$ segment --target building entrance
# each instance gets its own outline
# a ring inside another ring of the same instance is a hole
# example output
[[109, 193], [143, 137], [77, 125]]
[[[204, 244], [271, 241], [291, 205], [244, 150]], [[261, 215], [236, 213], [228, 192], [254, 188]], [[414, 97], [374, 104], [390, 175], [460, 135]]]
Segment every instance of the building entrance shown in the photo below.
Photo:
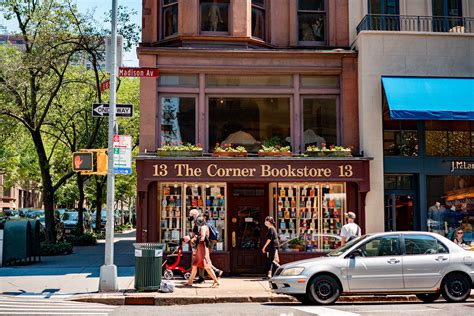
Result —
[[228, 238], [231, 255], [231, 269], [234, 274], [264, 274], [265, 259], [261, 249], [263, 245], [266, 229], [264, 225], [264, 220], [268, 213], [268, 209], [267, 184], [230, 184], [228, 188], [229, 192], [229, 234]]

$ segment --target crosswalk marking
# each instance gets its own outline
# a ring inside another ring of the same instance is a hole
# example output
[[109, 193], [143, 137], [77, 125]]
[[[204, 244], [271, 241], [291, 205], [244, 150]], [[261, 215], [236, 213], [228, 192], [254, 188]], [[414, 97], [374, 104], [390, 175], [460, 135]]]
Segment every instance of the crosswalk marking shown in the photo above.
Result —
[[315, 306], [299, 306], [297, 307], [293, 307], [293, 308], [307, 313], [314, 314], [321, 316], [360, 316], [360, 314], [350, 312], [342, 311], [336, 309], [323, 307]]
[[93, 303], [88, 303], [68, 301], [57, 299], [40, 299], [36, 298], [32, 299], [24, 297], [0, 297], [0, 315], [97, 315], [106, 316], [113, 312], [116, 306]]

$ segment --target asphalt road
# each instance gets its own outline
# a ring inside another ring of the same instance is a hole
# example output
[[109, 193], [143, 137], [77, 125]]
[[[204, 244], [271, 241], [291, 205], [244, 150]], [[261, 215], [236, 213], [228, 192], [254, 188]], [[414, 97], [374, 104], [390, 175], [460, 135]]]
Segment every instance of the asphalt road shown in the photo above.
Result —
[[353, 316], [362, 315], [405, 316], [412, 315], [417, 316], [446, 315], [450, 314], [467, 316], [474, 315], [474, 300], [469, 300], [464, 303], [453, 303], [449, 304], [441, 301], [430, 304], [412, 302], [391, 304], [383, 303], [365, 303], [357, 304], [341, 303], [329, 306], [306, 306], [299, 304], [287, 304], [267, 303], [263, 304], [255, 303], [221, 304], [192, 305], [178, 306], [121, 306], [113, 310], [109, 315], [117, 316], [170, 315], [178, 315], [183, 316], [187, 315], [226, 316], [236, 315], [249, 316], [264, 316], [268, 315], [287, 316], [308, 316], [312, 315], [329, 316]]

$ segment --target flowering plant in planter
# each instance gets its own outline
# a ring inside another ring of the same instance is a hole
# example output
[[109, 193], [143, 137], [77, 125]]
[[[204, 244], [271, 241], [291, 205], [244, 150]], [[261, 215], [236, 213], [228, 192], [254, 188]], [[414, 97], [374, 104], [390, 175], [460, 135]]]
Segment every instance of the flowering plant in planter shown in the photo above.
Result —
[[222, 146], [218, 143], [217, 143], [214, 149], [214, 155], [221, 156], [245, 156], [247, 155], [247, 151], [244, 146], [239, 146], [233, 147], [232, 144], [222, 144]]
[[327, 148], [325, 143], [321, 143], [321, 148], [317, 146], [313, 145], [307, 147], [306, 150], [306, 154], [310, 155], [311, 156], [332, 156], [339, 157], [337, 156], [344, 157], [351, 156], [351, 148], [349, 147], [337, 146], [332, 145], [331, 144], [329, 148]]
[[292, 154], [290, 148], [290, 146], [283, 146], [279, 145], [269, 146], [262, 145], [262, 148], [259, 150], [258, 155], [261, 156], [291, 156]]
[[203, 149], [200, 144], [192, 145], [194, 144], [179, 142], [180, 143], [172, 142], [162, 142], [161, 148], [158, 148], [157, 151], [158, 155], [163, 156], [198, 156], [202, 155]]

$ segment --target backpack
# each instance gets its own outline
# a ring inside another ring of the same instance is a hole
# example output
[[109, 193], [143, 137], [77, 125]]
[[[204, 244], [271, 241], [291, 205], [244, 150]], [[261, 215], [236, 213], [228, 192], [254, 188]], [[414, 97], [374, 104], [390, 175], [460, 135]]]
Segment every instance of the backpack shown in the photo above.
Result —
[[356, 235], [353, 235], [349, 237], [346, 241], [347, 242], [348, 242], [359, 237], [360, 232], [360, 228], [357, 224], [357, 230]]
[[208, 225], [209, 231], [209, 240], [212, 241], [217, 241], [219, 238], [219, 233], [215, 227], [211, 225]]

